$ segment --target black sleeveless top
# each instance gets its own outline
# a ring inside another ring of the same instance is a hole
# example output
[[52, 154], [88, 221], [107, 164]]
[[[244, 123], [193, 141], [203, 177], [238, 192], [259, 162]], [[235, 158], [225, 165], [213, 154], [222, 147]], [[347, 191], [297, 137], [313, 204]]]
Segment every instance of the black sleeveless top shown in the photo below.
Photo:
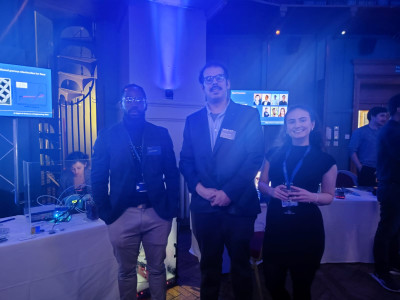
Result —
[[[272, 198], [268, 206], [266, 222], [266, 229], [264, 241], [264, 255], [278, 256], [300, 260], [319, 264], [321, 258], [324, 250], [324, 230], [322, 217], [318, 206], [314, 204], [304, 203], [299, 203], [297, 207], [290, 208], [296, 214], [290, 215], [284, 214], [285, 208], [282, 207], [281, 200]], [[311, 192], [316, 193], [322, 180], [323, 175], [336, 163], [333, 157], [312, 146], [310, 150], [305, 157], [301, 166], [293, 180], [293, 185], [307, 190]], [[271, 150], [266, 156], [266, 160], [270, 163], [269, 174], [269, 179], [273, 187], [283, 184], [285, 180], [283, 169], [283, 162], [286, 156], [286, 151], [282, 148]], [[290, 177], [297, 163], [304, 155], [308, 146], [291, 146], [291, 150], [287, 160], [287, 170]]]

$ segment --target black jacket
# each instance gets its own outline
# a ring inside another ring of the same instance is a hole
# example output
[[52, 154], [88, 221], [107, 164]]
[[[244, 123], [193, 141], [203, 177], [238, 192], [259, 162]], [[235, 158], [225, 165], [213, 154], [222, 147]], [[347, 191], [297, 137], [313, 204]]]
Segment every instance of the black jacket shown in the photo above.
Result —
[[[248, 216], [254, 216], [260, 212], [260, 208], [258, 196], [254, 182], [255, 177], [262, 164], [264, 153], [264, 146], [263, 135], [259, 115], [256, 109], [246, 106], [231, 102], [227, 108], [213, 151], [211, 145], [206, 107], [190, 116], [186, 120], [183, 145], [180, 158], [180, 169], [187, 182], [189, 190], [192, 194], [191, 207], [192, 211], [205, 213], [220, 210], [227, 210], [229, 214]], [[196, 186], [199, 182], [207, 188], [215, 188], [224, 191], [232, 202], [227, 208], [212, 207], [209, 202], [198, 195], [195, 190]]]
[[[109, 224], [115, 221], [130, 206], [130, 198], [134, 196], [139, 175], [129, 147], [129, 135], [122, 122], [101, 132], [94, 145], [94, 153], [92, 159], [92, 171], [91, 176], [93, 197], [99, 209], [100, 218]], [[145, 122], [143, 134], [143, 176], [147, 186], [149, 201], [159, 216], [165, 219], [170, 219], [177, 216], [179, 197], [179, 172], [177, 168], [173, 145], [167, 129]], [[110, 194], [107, 192], [110, 183]]]

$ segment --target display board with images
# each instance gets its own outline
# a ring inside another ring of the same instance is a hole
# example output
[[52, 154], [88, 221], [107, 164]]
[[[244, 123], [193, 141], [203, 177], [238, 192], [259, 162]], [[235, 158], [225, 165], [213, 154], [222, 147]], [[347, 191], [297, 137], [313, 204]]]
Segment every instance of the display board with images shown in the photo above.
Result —
[[51, 70], [42, 68], [6, 64], [0, 63], [0, 116], [23, 117], [52, 117], [52, 101], [51, 78]]
[[259, 111], [261, 123], [263, 125], [283, 125], [284, 121], [284, 117], [287, 111], [289, 99], [289, 91], [259, 90], [231, 90], [231, 99], [235, 102], [241, 104], [255, 107]]

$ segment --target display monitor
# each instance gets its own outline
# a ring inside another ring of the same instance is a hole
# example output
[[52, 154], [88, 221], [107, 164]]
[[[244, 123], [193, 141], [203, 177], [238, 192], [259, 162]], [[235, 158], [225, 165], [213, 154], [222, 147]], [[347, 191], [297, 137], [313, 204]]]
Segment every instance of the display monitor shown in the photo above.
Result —
[[263, 125], [284, 125], [284, 117], [286, 113], [288, 107], [289, 97], [289, 91], [259, 90], [231, 90], [231, 99], [235, 102], [240, 104], [247, 105], [255, 107], [259, 111], [261, 123]]
[[0, 116], [23, 117], [39, 117], [52, 118], [52, 101], [51, 78], [51, 70], [42, 68], [6, 64], [0, 63]]

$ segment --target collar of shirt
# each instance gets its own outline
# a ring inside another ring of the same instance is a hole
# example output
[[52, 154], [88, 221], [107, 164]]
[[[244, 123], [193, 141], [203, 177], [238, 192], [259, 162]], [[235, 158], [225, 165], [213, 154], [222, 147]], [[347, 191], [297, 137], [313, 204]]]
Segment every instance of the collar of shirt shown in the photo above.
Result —
[[226, 111], [231, 101], [229, 101], [228, 104], [222, 112], [218, 114], [212, 114], [208, 106], [209, 105], [206, 105], [208, 120], [209, 129], [210, 135], [211, 148], [213, 149], [215, 145], [217, 137], [221, 127]]
[[213, 116], [217, 115], [218, 119], [219, 117], [223, 117], [225, 114], [227, 109], [230, 104], [231, 100], [229, 100], [225, 108], [221, 113], [217, 114], [212, 114], [212, 113], [208, 105], [208, 103], [206, 104], [207, 114], [210, 118], [211, 115], [215, 115]]

